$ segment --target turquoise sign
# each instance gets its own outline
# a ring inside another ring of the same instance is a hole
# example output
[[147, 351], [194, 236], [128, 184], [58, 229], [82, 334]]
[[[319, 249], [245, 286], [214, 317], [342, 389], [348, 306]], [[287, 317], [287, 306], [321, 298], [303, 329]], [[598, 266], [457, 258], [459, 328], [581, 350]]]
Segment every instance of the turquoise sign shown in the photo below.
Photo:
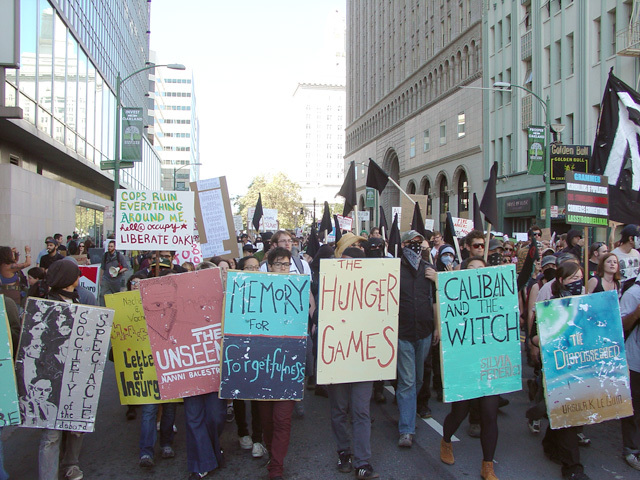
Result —
[[441, 330], [441, 354], [444, 402], [452, 402], [521, 390], [521, 365], [519, 315], [515, 268], [514, 264], [501, 266], [438, 273], [438, 305]]
[[12, 425], [19, 425], [21, 420], [18, 402], [17, 390], [12, 351], [12, 347], [9, 330], [9, 325], [4, 300], [4, 295], [0, 295], [0, 427]]

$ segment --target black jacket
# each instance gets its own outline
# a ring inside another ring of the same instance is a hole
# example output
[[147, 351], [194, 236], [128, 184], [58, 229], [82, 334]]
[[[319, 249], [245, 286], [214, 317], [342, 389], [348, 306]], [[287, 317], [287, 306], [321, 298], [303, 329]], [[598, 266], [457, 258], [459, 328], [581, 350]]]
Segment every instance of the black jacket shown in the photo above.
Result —
[[416, 271], [403, 256], [401, 260], [400, 280], [399, 325], [398, 338], [407, 341], [414, 341], [428, 337], [434, 330], [434, 319], [433, 304], [435, 300], [435, 284], [429, 280], [425, 278], [425, 271], [428, 266], [434, 268], [422, 259]]

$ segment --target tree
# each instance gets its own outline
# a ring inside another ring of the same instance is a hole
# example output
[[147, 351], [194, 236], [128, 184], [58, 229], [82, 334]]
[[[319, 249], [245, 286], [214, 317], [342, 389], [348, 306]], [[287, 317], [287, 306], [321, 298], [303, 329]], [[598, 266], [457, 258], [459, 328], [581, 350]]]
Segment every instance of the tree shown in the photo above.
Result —
[[299, 225], [300, 213], [302, 206], [300, 189], [300, 185], [294, 182], [285, 173], [279, 172], [272, 176], [262, 175], [253, 178], [246, 195], [240, 197], [235, 200], [236, 207], [245, 222], [247, 221], [247, 212], [249, 208], [255, 207], [258, 197], [259, 192], [261, 195], [263, 208], [277, 209], [279, 225], [280, 229], [293, 229]]

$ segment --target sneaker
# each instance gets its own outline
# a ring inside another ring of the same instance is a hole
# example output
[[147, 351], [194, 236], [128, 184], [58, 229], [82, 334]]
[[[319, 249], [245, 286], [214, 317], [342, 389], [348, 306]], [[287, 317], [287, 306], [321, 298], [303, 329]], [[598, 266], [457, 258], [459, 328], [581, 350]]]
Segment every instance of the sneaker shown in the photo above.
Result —
[[577, 433], [578, 439], [578, 445], [582, 447], [586, 447], [590, 446], [591, 440], [582, 433]]
[[135, 406], [131, 405], [129, 405], [127, 409], [126, 416], [127, 420], [133, 420], [136, 418], [137, 414], [135, 408]]
[[575, 473], [567, 474], [563, 475], [563, 480], [591, 480], [591, 478], [584, 473], [582, 472], [577, 472], [579, 473]]
[[227, 407], [226, 422], [229, 423], [233, 422], [235, 418], [235, 414], [234, 412], [233, 405], [232, 404], [228, 404]]
[[508, 405], [509, 405], [510, 401], [507, 399], [501, 396], [499, 396], [499, 401], [498, 408], [502, 408]]
[[413, 439], [413, 435], [408, 433], [405, 433], [400, 435], [398, 442], [398, 446], [404, 448], [408, 448], [412, 447]]
[[481, 428], [480, 424], [478, 424], [470, 423], [467, 432], [470, 437], [475, 438], [479, 438], [481, 435]]
[[161, 450], [161, 454], [162, 458], [167, 459], [175, 457], [175, 453], [174, 449], [170, 446], [163, 446]]
[[252, 449], [253, 445], [253, 442], [251, 436], [247, 435], [239, 438], [239, 442], [242, 450], [248, 450]]
[[539, 420], [528, 420], [528, 425], [529, 429], [532, 434], [539, 434], [540, 432], [540, 427], [541, 421]]
[[637, 470], [640, 470], [640, 455], [631, 453], [632, 454], [629, 454], [624, 457], [626, 462], [633, 468]]
[[188, 480], [199, 480], [208, 476], [209, 474], [209, 472], [205, 472], [201, 473], [197, 472], [191, 472], [188, 478]]
[[425, 407], [420, 407], [418, 410], [418, 415], [420, 418], [427, 419], [432, 417], [432, 413], [431, 409], [427, 406], [423, 406]]
[[268, 453], [266, 448], [263, 444], [259, 442], [255, 442], [254, 444], [253, 442], [252, 453], [252, 457], [255, 458], [261, 458], [266, 454]]
[[352, 465], [352, 454], [346, 450], [337, 452], [339, 456], [337, 466], [339, 472], [343, 473], [347, 473], [351, 472], [353, 468]]
[[83, 473], [79, 468], [77, 465], [73, 465], [68, 468], [66, 472], [65, 477], [67, 480], [82, 480], [83, 478]]
[[379, 477], [378, 473], [375, 472], [373, 468], [370, 464], [365, 464], [355, 469], [355, 474], [357, 479], [362, 480], [373, 479]]
[[154, 466], [154, 461], [152, 457], [148, 455], [143, 455], [139, 460], [139, 466], [143, 468], [150, 468]]

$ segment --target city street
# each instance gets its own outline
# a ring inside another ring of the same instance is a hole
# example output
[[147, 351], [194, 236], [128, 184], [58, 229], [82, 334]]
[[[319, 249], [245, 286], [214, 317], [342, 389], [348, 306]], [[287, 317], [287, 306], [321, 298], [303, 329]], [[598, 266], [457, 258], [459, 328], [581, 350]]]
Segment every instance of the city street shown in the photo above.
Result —
[[[455, 466], [447, 466], [439, 460], [440, 435], [436, 433], [449, 410], [448, 405], [432, 400], [433, 419], [427, 422], [419, 420], [413, 448], [404, 450], [397, 447], [397, 412], [389, 386], [386, 393], [387, 403], [382, 405], [372, 404], [372, 463], [382, 479], [392, 480], [480, 478], [481, 452], [480, 441], [467, 435], [465, 422], [456, 435], [460, 440], [454, 443]], [[142, 470], [138, 465], [139, 418], [128, 422], [125, 417], [126, 408], [119, 405], [112, 363], [108, 362], [105, 373], [96, 431], [85, 436], [80, 465], [87, 479], [178, 479], [187, 477], [183, 410], [179, 407], [177, 421], [178, 432], [174, 443], [176, 458], [163, 461], [156, 449], [156, 466], [150, 470]], [[285, 479], [300, 480], [353, 478], [352, 474], [340, 474], [335, 467], [337, 457], [331, 431], [328, 400], [307, 391], [305, 418], [294, 418], [290, 447], [285, 466]], [[507, 395], [511, 403], [501, 411], [499, 418], [500, 435], [496, 455], [496, 473], [500, 479], [532, 480], [561, 478], [560, 467], [545, 458], [540, 443], [545, 426], [539, 436], [532, 436], [523, 417], [529, 402], [524, 391]], [[639, 474], [625, 463], [620, 456], [620, 431], [618, 422], [613, 422], [587, 427], [584, 432], [592, 441], [592, 446], [580, 450], [587, 474], [594, 480], [617, 479], [637, 479]], [[40, 430], [25, 428], [11, 428], [3, 431], [5, 466], [13, 480], [37, 479], [37, 454]], [[249, 451], [242, 450], [238, 444], [235, 422], [226, 424], [222, 442], [228, 466], [215, 472], [210, 478], [235, 480], [252, 479], [268, 479], [264, 459], [253, 459]]]

